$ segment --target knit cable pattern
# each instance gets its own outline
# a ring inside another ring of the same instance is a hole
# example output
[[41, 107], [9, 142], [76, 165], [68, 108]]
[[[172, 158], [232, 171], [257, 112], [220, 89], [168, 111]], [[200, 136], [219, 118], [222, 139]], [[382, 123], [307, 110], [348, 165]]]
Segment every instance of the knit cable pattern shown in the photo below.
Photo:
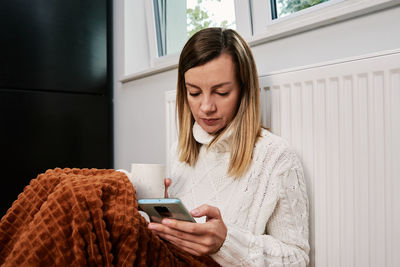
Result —
[[169, 191], [171, 196], [179, 197], [189, 210], [204, 204], [208, 204], [219, 208], [228, 230], [225, 242], [218, 252], [210, 256], [223, 266], [304, 266], [309, 262], [308, 223], [308, 201], [304, 176], [300, 162], [294, 152], [285, 140], [267, 131], [263, 130], [260, 138], [255, 145], [252, 162], [248, 171], [241, 177], [235, 179], [226, 175], [229, 161], [229, 148], [232, 136], [228, 133], [220, 139], [216, 145], [209, 149], [205, 148], [210, 139], [201, 127], [193, 127], [193, 134], [197, 141], [202, 144], [196, 165], [192, 167], [179, 161], [174, 148], [171, 149], [171, 174], [172, 184]]

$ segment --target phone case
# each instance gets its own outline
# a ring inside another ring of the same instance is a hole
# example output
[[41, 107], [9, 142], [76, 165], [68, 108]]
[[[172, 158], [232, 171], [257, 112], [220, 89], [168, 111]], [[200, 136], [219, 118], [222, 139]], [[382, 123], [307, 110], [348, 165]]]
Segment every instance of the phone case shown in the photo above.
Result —
[[192, 222], [196, 222], [189, 212], [184, 206], [180, 200], [176, 198], [161, 198], [157, 199], [139, 199], [138, 202], [139, 206], [143, 211], [147, 213], [150, 218], [150, 220], [156, 222], [160, 223], [163, 218], [168, 218]]

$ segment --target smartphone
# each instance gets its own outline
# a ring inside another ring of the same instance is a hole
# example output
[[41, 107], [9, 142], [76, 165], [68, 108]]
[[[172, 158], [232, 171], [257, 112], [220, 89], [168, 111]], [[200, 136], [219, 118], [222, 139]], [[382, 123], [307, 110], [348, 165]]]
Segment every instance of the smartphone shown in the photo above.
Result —
[[173, 219], [186, 221], [191, 222], [196, 222], [189, 212], [182, 203], [180, 199], [174, 198], [157, 198], [155, 199], [139, 199], [138, 203], [141, 210], [147, 213], [151, 221], [161, 223], [163, 218], [169, 218]]

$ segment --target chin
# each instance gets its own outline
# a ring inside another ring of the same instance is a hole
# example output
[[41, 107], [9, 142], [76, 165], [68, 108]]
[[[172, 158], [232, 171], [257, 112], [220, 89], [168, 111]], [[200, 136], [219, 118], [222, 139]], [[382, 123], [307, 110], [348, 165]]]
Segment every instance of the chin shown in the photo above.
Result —
[[201, 125], [201, 126], [205, 132], [206, 131], [209, 134], [215, 134], [222, 130], [223, 127], [215, 126]]

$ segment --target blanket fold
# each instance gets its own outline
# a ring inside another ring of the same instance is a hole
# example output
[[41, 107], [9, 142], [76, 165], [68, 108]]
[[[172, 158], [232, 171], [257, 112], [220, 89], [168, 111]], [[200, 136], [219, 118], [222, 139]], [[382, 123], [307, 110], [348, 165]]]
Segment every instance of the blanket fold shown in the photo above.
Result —
[[138, 212], [138, 207], [135, 194], [135, 189], [125, 174], [112, 170], [84, 169], [61, 169], [57, 168], [41, 174], [28, 185], [12, 205], [0, 222], [0, 266], [7, 266], [219, 266], [209, 257], [196, 257], [161, 239], [147, 228], [147, 222]]

